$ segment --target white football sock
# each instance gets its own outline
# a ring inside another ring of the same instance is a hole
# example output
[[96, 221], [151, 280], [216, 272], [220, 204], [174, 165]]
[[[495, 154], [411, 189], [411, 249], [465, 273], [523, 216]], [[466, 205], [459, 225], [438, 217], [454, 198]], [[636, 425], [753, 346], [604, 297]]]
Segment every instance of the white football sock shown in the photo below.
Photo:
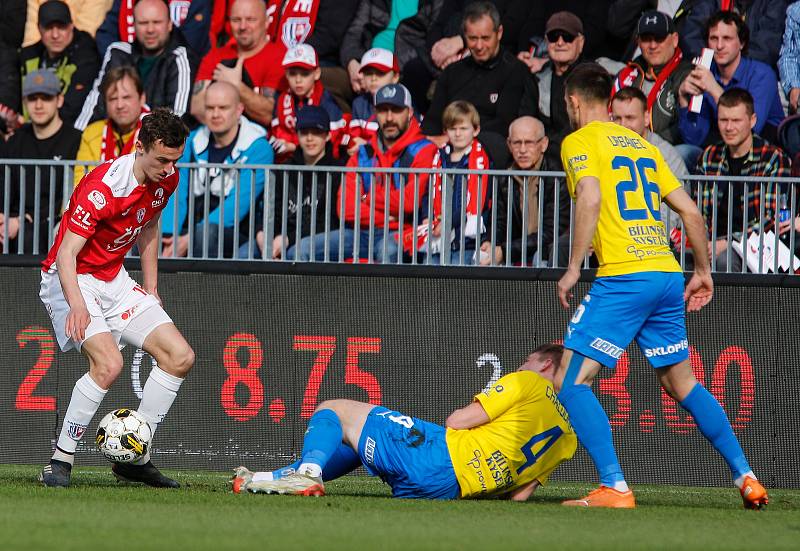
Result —
[[184, 380], [169, 374], [158, 367], [153, 367], [143, 389], [142, 399], [137, 411], [150, 423], [153, 434], [163, 420], [175, 400], [178, 390]]
[[734, 483], [737, 488], [741, 489], [744, 483], [746, 477], [750, 477], [754, 479], [755, 480], [757, 480], [756, 476], [754, 475], [753, 471], [749, 471], [734, 479]]
[[314, 463], [302, 463], [298, 468], [296, 473], [301, 474], [314, 478], [320, 478], [322, 474], [322, 468], [318, 465]]
[[619, 481], [615, 482], [613, 488], [618, 491], [621, 492], [625, 492], [629, 491], [629, 487], [626, 482], [626, 481], [622, 480], [624, 481]]
[[65, 414], [53, 459], [74, 464], [74, 454], [78, 444], [95, 414], [107, 391], [98, 386], [87, 372], [75, 384], [69, 404]]
[[[156, 366], [152, 370], [143, 388], [142, 399], [137, 411], [148, 421], [153, 435], [173, 404], [183, 380], [168, 373]], [[134, 462], [135, 465], [143, 465], [150, 461], [150, 453], [149, 448], [145, 455]]]

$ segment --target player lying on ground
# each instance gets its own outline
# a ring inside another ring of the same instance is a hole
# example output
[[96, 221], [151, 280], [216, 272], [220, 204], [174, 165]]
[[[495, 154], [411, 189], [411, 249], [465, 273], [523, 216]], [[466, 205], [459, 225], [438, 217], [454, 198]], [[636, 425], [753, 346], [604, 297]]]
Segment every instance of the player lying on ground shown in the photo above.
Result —
[[471, 404], [452, 413], [446, 421], [447, 428], [378, 406], [349, 400], [332, 400], [321, 403], [310, 420], [305, 434], [301, 459], [292, 466], [272, 472], [252, 472], [244, 467], [236, 468], [233, 483], [234, 492], [324, 495], [323, 481], [332, 480], [350, 472], [363, 464], [369, 472], [389, 484], [395, 497], [447, 499], [503, 496], [518, 501], [525, 501], [559, 464], [573, 456], [578, 443], [565, 411], [556, 398], [552, 378], [563, 352], [561, 345], [546, 344], [535, 349], [518, 370], [503, 377], [491, 388], [477, 395]]
[[[726, 460], [747, 509], [766, 506], [769, 496], [754, 475], [721, 405], [696, 379], [691, 369], [684, 311], [697, 311], [710, 302], [713, 294], [705, 226], [699, 210], [667, 166], [658, 149], [631, 130], [610, 122], [608, 107], [612, 79], [600, 65], [586, 63], [576, 67], [564, 83], [568, 116], [575, 131], [564, 139], [561, 153], [569, 191], [575, 201], [575, 223], [569, 267], [557, 286], [561, 304], [567, 309], [584, 260], [591, 245], [600, 264], [594, 284], [573, 315], [564, 338], [566, 351], [554, 382], [580, 441], [588, 451], [598, 471], [601, 486], [581, 499], [563, 502], [571, 506], [634, 508], [635, 499], [625, 480], [613, 444], [609, 420], [590, 387], [602, 366], [613, 369], [628, 344], [634, 339], [654, 369], [663, 389], [691, 414], [701, 432]], [[684, 290], [684, 276], [669, 247], [660, 212], [662, 198], [680, 216], [695, 253], [695, 271]]]
[[[40, 297], [50, 316], [62, 352], [75, 348], [87, 358], [90, 370], [75, 383], [52, 460], [39, 474], [39, 480], [47, 486], [69, 486], [75, 450], [109, 388], [120, 374], [123, 364], [119, 345], [131, 344], [143, 349], [157, 361], [144, 387], [138, 412], [148, 420], [154, 432], [169, 410], [185, 377], [193, 365], [194, 353], [163, 308], [157, 290], [158, 223], [160, 214], [179, 182], [175, 164], [182, 155], [188, 131], [180, 118], [165, 109], [157, 109], [143, 119], [135, 144], [135, 152], [101, 164], [82, 179], [72, 195], [54, 243], [42, 265]], [[112, 469], [117, 479], [160, 487], [179, 487], [177, 482], [162, 475], [151, 462], [149, 453], [133, 464], [115, 464]], [[123, 265], [124, 256], [137, 242], [139, 248], [144, 286], [140, 286], [129, 276]]]

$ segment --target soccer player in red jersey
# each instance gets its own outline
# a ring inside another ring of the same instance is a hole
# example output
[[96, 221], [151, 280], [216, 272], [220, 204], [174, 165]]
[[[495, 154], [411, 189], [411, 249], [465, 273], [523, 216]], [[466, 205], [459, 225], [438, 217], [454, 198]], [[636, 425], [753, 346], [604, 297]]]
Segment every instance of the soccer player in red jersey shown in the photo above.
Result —
[[[38, 477], [45, 486], [68, 486], [76, 448], [107, 391], [119, 375], [123, 365], [120, 347], [129, 344], [142, 348], [157, 361], [146, 383], [138, 410], [149, 422], [154, 431], [166, 415], [194, 361], [194, 352], [162, 308], [157, 290], [158, 224], [161, 211], [178, 185], [179, 176], [175, 166], [183, 151], [188, 130], [179, 117], [162, 108], [143, 118], [134, 152], [103, 163], [85, 176], [74, 190], [54, 243], [43, 263], [40, 297], [50, 315], [58, 342], [63, 352], [76, 347], [89, 361], [89, 371], [75, 384], [52, 459]], [[117, 479], [159, 487], [179, 487], [177, 482], [161, 474], [152, 463], [148, 454], [133, 464], [115, 464], [112, 469]], [[123, 266], [124, 255], [138, 242], [144, 281], [142, 287], [130, 277]]]

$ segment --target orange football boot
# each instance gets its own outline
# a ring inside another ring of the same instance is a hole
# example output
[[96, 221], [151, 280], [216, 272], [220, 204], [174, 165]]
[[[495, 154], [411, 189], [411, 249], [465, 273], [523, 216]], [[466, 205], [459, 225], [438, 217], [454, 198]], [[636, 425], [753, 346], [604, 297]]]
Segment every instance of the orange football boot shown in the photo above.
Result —
[[593, 507], [616, 508], [624, 508], [631, 509], [636, 507], [635, 499], [632, 491], [620, 492], [610, 487], [601, 485], [586, 496], [580, 499], [563, 501], [561, 505], [576, 507]]
[[749, 476], [746, 476], [740, 491], [745, 509], [763, 509], [768, 503], [768, 496], [766, 490], [760, 483], [760, 482]]

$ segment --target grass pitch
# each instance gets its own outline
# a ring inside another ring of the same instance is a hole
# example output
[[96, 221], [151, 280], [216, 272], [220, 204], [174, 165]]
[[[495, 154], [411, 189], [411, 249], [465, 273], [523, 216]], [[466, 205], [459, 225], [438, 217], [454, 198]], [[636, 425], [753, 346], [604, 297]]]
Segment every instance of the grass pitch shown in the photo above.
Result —
[[529, 502], [486, 501], [440, 502], [391, 499], [388, 488], [375, 478], [348, 477], [326, 484], [328, 495], [321, 498], [231, 494], [226, 484], [228, 473], [171, 472], [184, 486], [176, 491], [117, 485], [108, 468], [77, 468], [73, 475], [73, 486], [67, 489], [46, 489], [34, 481], [40, 466], [0, 465], [0, 549], [5, 551], [58, 549], [62, 551], [96, 549], [174, 550], [273, 549], [355, 549], [362, 551], [433, 549], [505, 550], [518, 549], [704, 549], [800, 549], [800, 490], [770, 490], [770, 505], [766, 511], [744, 511], [736, 489], [659, 486], [636, 486], [637, 510], [594, 510], [563, 508], [559, 502], [591, 490], [591, 485], [554, 483], [539, 490]]

